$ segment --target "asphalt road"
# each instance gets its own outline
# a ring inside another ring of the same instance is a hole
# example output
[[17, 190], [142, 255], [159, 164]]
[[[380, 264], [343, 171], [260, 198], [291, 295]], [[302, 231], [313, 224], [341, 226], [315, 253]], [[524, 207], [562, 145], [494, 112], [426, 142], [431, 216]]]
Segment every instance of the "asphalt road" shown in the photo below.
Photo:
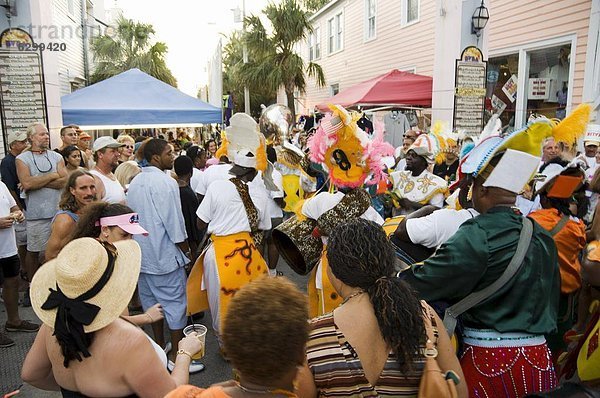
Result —
[[[30, 398], [48, 398], [61, 397], [60, 393], [40, 390], [28, 385], [24, 385], [20, 377], [20, 370], [25, 357], [35, 337], [35, 333], [10, 333], [9, 335], [17, 344], [8, 348], [0, 348], [0, 396], [20, 388], [21, 392], [17, 397]], [[220, 356], [217, 342], [210, 325], [210, 313], [206, 315], [199, 323], [205, 324], [209, 330], [206, 341], [206, 354], [203, 361], [206, 367], [204, 371], [190, 376], [190, 383], [202, 387], [230, 379], [232, 375], [231, 366]], [[305, 292], [307, 278], [293, 272], [281, 258], [278, 268], [287, 277], [299, 286]], [[32, 309], [20, 307], [20, 314], [22, 319], [39, 322]], [[6, 312], [3, 303], [0, 307], [0, 328], [6, 321]]]

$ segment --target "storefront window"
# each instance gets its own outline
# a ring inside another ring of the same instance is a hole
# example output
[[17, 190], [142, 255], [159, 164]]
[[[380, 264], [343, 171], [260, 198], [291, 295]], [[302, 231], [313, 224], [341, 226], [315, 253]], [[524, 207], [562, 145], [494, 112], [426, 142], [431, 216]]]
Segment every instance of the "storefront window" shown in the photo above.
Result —
[[[536, 49], [525, 49], [511, 54], [489, 58], [487, 70], [487, 80], [484, 123], [494, 114], [498, 114], [504, 130], [509, 132], [526, 124], [529, 118], [533, 116], [541, 116], [562, 119], [566, 116], [566, 110], [568, 102], [571, 44], [564, 44], [551, 47]], [[522, 69], [525, 73], [520, 77], [518, 73], [520, 60]]]
[[531, 51], [527, 53], [529, 66], [527, 86], [526, 87], [527, 98], [526, 105], [526, 117], [528, 118], [533, 115], [539, 115], [551, 118], [563, 119], [566, 114], [566, 110], [569, 86], [570, 45], [565, 45]]
[[487, 122], [493, 114], [498, 114], [503, 126], [511, 130], [514, 129], [515, 121], [515, 114], [517, 94], [519, 54], [517, 53], [488, 59], [485, 110], [484, 122]]

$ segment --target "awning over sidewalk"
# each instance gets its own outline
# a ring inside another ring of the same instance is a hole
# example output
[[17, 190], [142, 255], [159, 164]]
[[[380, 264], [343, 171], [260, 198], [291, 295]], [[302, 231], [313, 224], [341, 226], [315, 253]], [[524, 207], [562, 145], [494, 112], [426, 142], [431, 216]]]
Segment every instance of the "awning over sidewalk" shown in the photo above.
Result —
[[345, 107], [362, 106], [414, 106], [431, 107], [432, 99], [432, 94], [433, 78], [428, 76], [419, 75], [394, 69], [389, 72], [355, 85], [339, 92], [339, 93], [322, 103], [317, 105], [317, 108], [322, 111], [328, 111], [328, 104], [338, 104]]
[[221, 109], [188, 95], [169, 85], [137, 69], [132, 69], [113, 77], [76, 91], [61, 98], [62, 105], [63, 125], [75, 124], [88, 129], [97, 129], [121, 127], [132, 128], [170, 126], [192, 126], [196, 125], [221, 122]]

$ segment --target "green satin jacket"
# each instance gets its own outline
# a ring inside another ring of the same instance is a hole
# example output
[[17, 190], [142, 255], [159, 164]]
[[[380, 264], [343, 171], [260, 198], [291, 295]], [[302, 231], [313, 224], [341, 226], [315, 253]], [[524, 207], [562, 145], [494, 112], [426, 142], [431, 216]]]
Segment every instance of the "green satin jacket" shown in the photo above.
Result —
[[[515, 214], [509, 207], [496, 207], [481, 215], [465, 222], [451, 238], [437, 250], [436, 254], [423, 263], [413, 265], [411, 270], [404, 273], [405, 280], [418, 291], [421, 298], [429, 302], [444, 301], [451, 305], [475, 291], [481, 290], [499, 278], [515, 253], [522, 224], [522, 216]], [[462, 315], [463, 324], [468, 327], [480, 329], [493, 329], [499, 332], [520, 332], [540, 335], [549, 333], [556, 329], [558, 304], [560, 295], [560, 279], [557, 252], [554, 242], [550, 234], [534, 221], [533, 237], [523, 264], [518, 273], [502, 288], [486, 300]]]

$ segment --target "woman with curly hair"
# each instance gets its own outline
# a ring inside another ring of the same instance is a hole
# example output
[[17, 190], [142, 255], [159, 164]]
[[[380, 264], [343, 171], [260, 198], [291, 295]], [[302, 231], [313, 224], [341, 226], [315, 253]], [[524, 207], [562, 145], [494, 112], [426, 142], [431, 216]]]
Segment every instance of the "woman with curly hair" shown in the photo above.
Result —
[[165, 398], [224, 398], [273, 396], [278, 397], [295, 397], [294, 383], [298, 370], [303, 366], [305, 355], [304, 350], [308, 335], [308, 308], [306, 296], [292, 283], [284, 277], [272, 278], [262, 277], [246, 285], [232, 298], [223, 322], [222, 334], [224, 350], [237, 374], [237, 378], [211, 387], [206, 390], [191, 386], [182, 386], [168, 394]]
[[[440, 319], [426, 303], [420, 302], [415, 294], [407, 284], [394, 276], [395, 253], [382, 228], [377, 223], [358, 218], [341, 225], [334, 229], [329, 238], [327, 250], [327, 258], [329, 262], [328, 277], [343, 301], [334, 311], [312, 320], [310, 324], [311, 330], [307, 347], [307, 365], [300, 379], [299, 392], [301, 397], [334, 396], [359, 397], [388, 396], [417, 396], [425, 360], [423, 352], [426, 340], [425, 322], [431, 322], [438, 335], [437, 346], [438, 353], [437, 362], [443, 372], [452, 371], [462, 380], [463, 375], [447, 334]], [[467, 397], [466, 385], [459, 382], [457, 389], [460, 397]]]

